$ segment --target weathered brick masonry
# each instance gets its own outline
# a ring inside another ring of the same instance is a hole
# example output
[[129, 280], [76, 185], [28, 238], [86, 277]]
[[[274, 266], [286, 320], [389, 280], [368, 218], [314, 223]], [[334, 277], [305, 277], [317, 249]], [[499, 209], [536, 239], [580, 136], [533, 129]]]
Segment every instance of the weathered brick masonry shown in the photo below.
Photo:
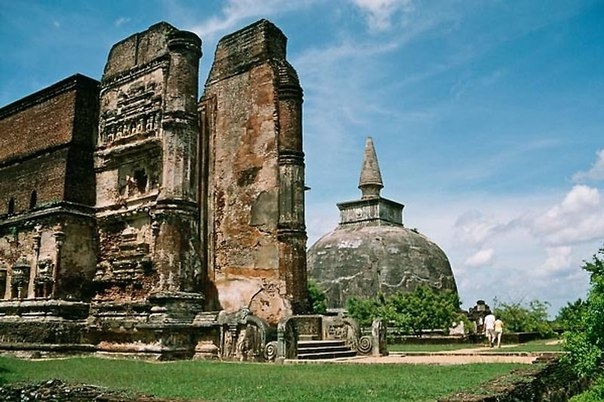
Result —
[[201, 107], [203, 125], [202, 148], [209, 150], [204, 161], [208, 173], [202, 187], [206, 189], [208, 202], [204, 219], [209, 223], [206, 241], [208, 273], [217, 289], [222, 307], [233, 311], [248, 305], [256, 315], [274, 324], [288, 314], [304, 312], [306, 299], [306, 237], [304, 221], [304, 155], [302, 151], [301, 118], [302, 92], [296, 72], [286, 60], [286, 38], [276, 27], [266, 20], [221, 39], [217, 47], [214, 63], [208, 78]]
[[0, 349], [138, 354], [156, 358], [187, 358], [263, 359], [279, 321], [306, 309], [306, 235], [304, 221], [304, 156], [302, 148], [302, 92], [295, 69], [286, 61], [286, 37], [273, 23], [263, 20], [221, 39], [203, 97], [198, 101], [198, 73], [202, 42], [194, 33], [182, 31], [162, 21], [113, 45], [100, 82], [77, 74], [0, 109], [0, 300]]
[[41, 298], [90, 300], [91, 295], [90, 280], [94, 271], [95, 255], [95, 241], [93, 211], [94, 200], [92, 152], [95, 144], [98, 109], [98, 81], [79, 75], [74, 75], [54, 85], [0, 109], [1, 156], [0, 171], [1, 216], [0, 225], [0, 294], [6, 299], [26, 299]]

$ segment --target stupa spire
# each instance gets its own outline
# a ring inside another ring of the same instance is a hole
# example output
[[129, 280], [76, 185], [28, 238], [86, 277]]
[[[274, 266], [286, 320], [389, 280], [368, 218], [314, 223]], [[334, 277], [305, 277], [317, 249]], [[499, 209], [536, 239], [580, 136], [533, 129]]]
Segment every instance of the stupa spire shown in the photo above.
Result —
[[372, 199], [380, 197], [380, 190], [384, 187], [383, 184], [380, 170], [376, 153], [374, 147], [372, 137], [367, 137], [364, 152], [364, 158], [360, 176], [359, 186], [358, 187], [362, 193], [361, 199]]

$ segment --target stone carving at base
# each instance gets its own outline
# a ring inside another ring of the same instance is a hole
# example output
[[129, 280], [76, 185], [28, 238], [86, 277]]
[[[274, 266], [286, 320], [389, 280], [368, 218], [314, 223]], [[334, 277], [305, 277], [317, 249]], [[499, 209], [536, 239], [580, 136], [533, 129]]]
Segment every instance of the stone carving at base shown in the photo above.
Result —
[[388, 356], [386, 332], [388, 330], [381, 319], [377, 319], [372, 322], [371, 334], [360, 337], [357, 349], [359, 353], [367, 355], [371, 354], [373, 356]]
[[220, 350], [212, 341], [199, 341], [195, 348], [195, 359], [208, 360], [214, 360], [219, 358], [219, 354]]
[[279, 323], [277, 329], [277, 355], [276, 360], [281, 361], [285, 359], [293, 359], [297, 357], [297, 347], [298, 333], [294, 324], [293, 317], [289, 317]]
[[253, 361], [260, 361], [265, 359], [267, 341], [271, 334], [271, 328], [261, 319], [251, 314], [250, 309], [242, 309], [234, 313], [220, 312], [217, 320], [220, 327], [220, 349], [219, 354], [221, 359], [226, 360]]
[[20, 258], [15, 264], [12, 269], [12, 289], [13, 297], [20, 299], [27, 297], [27, 290], [29, 282], [29, 278], [30, 268], [28, 261], [22, 258]]
[[341, 313], [336, 316], [325, 316], [323, 322], [323, 338], [326, 339], [343, 340], [348, 347], [354, 350], [358, 350], [361, 333], [358, 323], [352, 318], [343, 316]]
[[34, 280], [35, 286], [35, 297], [47, 298], [51, 296], [52, 292], [52, 288], [54, 283], [53, 274], [54, 266], [51, 259], [45, 259], [38, 261], [37, 274]]
[[366, 336], [362, 336], [359, 340], [358, 347], [357, 349], [359, 353], [364, 354], [368, 354], [372, 352], [374, 341], [373, 343], [373, 338], [374, 337], [365, 335]]
[[383, 356], [388, 355], [387, 344], [387, 328], [381, 319], [375, 319], [372, 324], [372, 342], [373, 340], [372, 355], [375, 356]]
[[270, 341], [265, 347], [265, 352], [264, 356], [266, 361], [274, 362], [277, 357], [278, 352], [278, 348], [277, 341]]

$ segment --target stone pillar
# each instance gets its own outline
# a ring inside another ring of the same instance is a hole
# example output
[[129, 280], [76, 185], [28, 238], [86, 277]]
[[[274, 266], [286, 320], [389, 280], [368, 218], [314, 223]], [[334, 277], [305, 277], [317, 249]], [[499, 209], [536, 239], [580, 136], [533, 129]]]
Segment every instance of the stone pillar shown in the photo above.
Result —
[[35, 283], [36, 277], [38, 273], [38, 267], [39, 253], [41, 244], [41, 240], [40, 227], [38, 226], [34, 228], [34, 233], [32, 237], [33, 246], [32, 244], [33, 253], [33, 257], [30, 268], [30, 281], [28, 291], [28, 297], [30, 298], [35, 297]]
[[307, 311], [306, 235], [304, 209], [305, 203], [304, 159], [302, 135], [302, 90], [299, 84], [294, 69], [286, 61], [280, 65], [280, 79], [278, 91], [279, 129], [279, 207], [278, 238], [280, 242], [280, 275], [286, 281], [287, 296], [291, 299], [293, 314], [299, 314]]
[[198, 255], [199, 247], [197, 195], [197, 152], [198, 146], [197, 87], [199, 60], [201, 53], [201, 41], [193, 32], [177, 31], [172, 34], [168, 43], [170, 62], [166, 82], [165, 110], [162, 122], [162, 184], [155, 212], [156, 243], [155, 250], [155, 265], [159, 273], [162, 291], [200, 292], [202, 288], [201, 262]]
[[64, 293], [64, 291], [59, 289], [59, 282], [58, 284], [60, 269], [61, 271], [61, 254], [62, 248], [65, 238], [65, 233], [59, 229], [52, 234], [55, 239], [55, 248], [56, 250], [54, 268], [53, 270], [51, 298], [59, 298], [63, 295], [58, 292]]
[[165, 108], [162, 123], [163, 164], [162, 181], [162, 189], [158, 200], [177, 199], [195, 203], [197, 194], [197, 149], [198, 133], [197, 110], [197, 86], [199, 62], [201, 55], [201, 41], [194, 33], [183, 31], [176, 31], [168, 42], [170, 62], [166, 82], [166, 89]]

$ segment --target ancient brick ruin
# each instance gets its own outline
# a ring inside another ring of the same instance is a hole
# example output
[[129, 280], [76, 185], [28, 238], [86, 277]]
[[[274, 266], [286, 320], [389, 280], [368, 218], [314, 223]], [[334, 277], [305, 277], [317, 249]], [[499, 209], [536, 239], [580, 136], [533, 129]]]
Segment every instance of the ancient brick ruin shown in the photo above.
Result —
[[112, 46], [101, 82], [77, 74], [0, 109], [0, 350], [129, 354], [159, 358], [213, 358], [262, 360], [296, 352], [285, 340], [297, 336], [291, 317], [306, 311], [306, 236], [304, 218], [304, 157], [302, 145], [302, 92], [295, 69], [286, 61], [286, 36], [271, 22], [261, 20], [220, 40], [203, 95], [198, 95], [198, 70], [201, 53], [200, 37], [161, 22]]

